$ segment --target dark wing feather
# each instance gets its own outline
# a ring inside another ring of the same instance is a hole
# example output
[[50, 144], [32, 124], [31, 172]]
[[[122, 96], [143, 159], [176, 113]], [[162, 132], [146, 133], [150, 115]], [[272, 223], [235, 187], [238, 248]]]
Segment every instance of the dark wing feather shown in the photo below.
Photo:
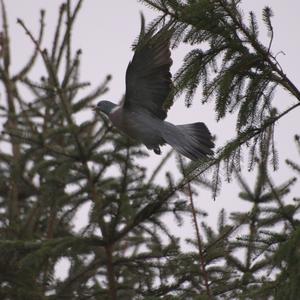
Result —
[[166, 118], [167, 114], [164, 103], [170, 93], [172, 85], [170, 67], [172, 64], [170, 49], [170, 41], [171, 31], [161, 31], [154, 35], [144, 35], [139, 41], [136, 47], [135, 53], [132, 60], [129, 64], [126, 73], [126, 91], [124, 105], [125, 108], [130, 110], [143, 109], [162, 120]]

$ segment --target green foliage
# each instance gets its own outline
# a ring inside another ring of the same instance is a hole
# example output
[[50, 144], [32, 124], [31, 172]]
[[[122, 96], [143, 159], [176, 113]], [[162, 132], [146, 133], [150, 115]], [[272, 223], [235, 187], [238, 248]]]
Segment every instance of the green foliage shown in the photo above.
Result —
[[[196, 1], [166, 0], [141, 0], [146, 4], [160, 12], [161, 16], [156, 21], [156, 27], [172, 27], [174, 32], [173, 39], [174, 48], [181, 42], [192, 45], [193, 49], [187, 54], [181, 67], [177, 72], [174, 79], [175, 84], [174, 94], [178, 96], [184, 93], [187, 107], [191, 105], [196, 92], [201, 92], [202, 103], [214, 100], [216, 116], [218, 121], [234, 113], [236, 117], [236, 137], [226, 146], [220, 149], [216, 158], [212, 165], [217, 165], [214, 180], [219, 185], [219, 174], [220, 166], [224, 163], [228, 179], [235, 168], [240, 170], [243, 154], [247, 148], [249, 160], [249, 168], [252, 168], [255, 156], [259, 155], [259, 149], [265, 145], [265, 135], [274, 134], [274, 124], [292, 110], [300, 106], [300, 91], [288, 77], [273, 53], [271, 48], [274, 36], [272, 21], [273, 13], [270, 7], [265, 7], [262, 12], [262, 19], [267, 29], [269, 37], [269, 42], [266, 46], [259, 40], [259, 30], [255, 14], [250, 11], [249, 22], [246, 22], [241, 6], [242, 1], [232, 0], [200, 0]], [[272, 99], [277, 87], [281, 87], [296, 98], [297, 103], [281, 113], [274, 107]], [[273, 143], [273, 169], [277, 168], [277, 153]], [[199, 164], [198, 174], [206, 172], [206, 168]], [[216, 185], [215, 190], [219, 189]]]
[[[252, 189], [238, 171], [234, 170], [237, 180], [241, 186], [240, 199], [249, 203], [251, 207], [244, 212], [237, 211], [230, 214], [231, 223], [227, 220], [225, 212], [221, 210], [217, 230], [202, 222], [202, 231], [204, 240], [206, 268], [207, 273], [209, 277], [210, 287], [216, 299], [297, 299], [299, 292], [299, 264], [298, 253], [299, 246], [300, 204], [299, 199], [292, 200], [290, 196], [290, 189], [297, 182], [295, 177], [280, 185], [274, 186], [267, 169], [270, 151], [264, 151], [260, 157], [256, 158], [257, 174], [256, 183]], [[201, 287], [192, 294], [191, 299], [200, 293]], [[190, 240], [188, 241], [196, 247], [196, 241]]]
[[[93, 114], [85, 121], [78, 123], [75, 118], [86, 109], [91, 109], [94, 102], [106, 92], [110, 76], [103, 79], [99, 86], [87, 92], [90, 83], [80, 81], [81, 50], [73, 51], [71, 38], [73, 26], [82, 3], [78, 1], [74, 7], [68, 1], [59, 8], [58, 22], [52, 44], [47, 48], [43, 45], [44, 19], [45, 12], [41, 12], [40, 31], [37, 39], [22, 20], [17, 20], [34, 47], [32, 56], [19, 73], [12, 75], [8, 26], [4, 4], [2, 2], [4, 38], [1, 42], [2, 53], [0, 68], [1, 89], [5, 96], [1, 113], [1, 123], [3, 131], [0, 137], [1, 148], [0, 155], [0, 221], [1, 231], [0, 254], [1, 284], [0, 299], [7, 299], [130, 299], [157, 296], [161, 297], [179, 288], [188, 278], [182, 276], [177, 270], [179, 247], [179, 241], [163, 221], [164, 216], [174, 214], [179, 221], [181, 213], [191, 212], [187, 203], [178, 197], [173, 185], [157, 185], [154, 180], [169, 157], [170, 152], [158, 165], [149, 180], [146, 176], [146, 169], [135, 161], [148, 156], [138, 144], [117, 133], [106, 121]], [[38, 56], [46, 70], [38, 82], [30, 77]], [[63, 257], [69, 262], [65, 278], [57, 277], [56, 268]], [[88, 223], [78, 230], [73, 226], [84, 210], [88, 210]], [[178, 276], [169, 284], [177, 271]]]
[[[298, 194], [293, 199], [290, 192], [298, 178], [292, 178], [278, 185], [270, 177], [269, 161], [277, 168], [277, 154], [274, 145], [274, 123], [297, 107], [299, 102], [280, 114], [272, 107], [272, 96], [277, 86], [281, 85], [299, 100], [298, 90], [286, 76], [271, 52], [273, 33], [271, 8], [264, 8], [263, 18], [270, 35], [270, 43], [266, 48], [258, 40], [258, 26], [254, 14], [250, 13], [249, 26], [242, 22], [238, 1], [179, 0], [149, 0], [145, 2], [171, 18], [165, 25], [173, 33], [174, 45], [182, 41], [202, 46], [188, 53], [182, 67], [176, 75], [174, 93], [185, 93], [189, 105], [199, 85], [203, 87], [204, 102], [216, 98], [216, 115], [220, 119], [237, 110], [237, 136], [220, 149], [214, 159], [189, 164], [179, 158], [178, 171], [182, 176], [177, 183], [172, 174], [166, 173], [166, 185], [156, 183], [156, 178], [172, 153], [167, 153], [149, 177], [141, 162], [147, 155], [138, 144], [117, 133], [106, 121], [92, 114], [86, 121], [78, 122], [76, 117], [106, 92], [110, 76], [104, 77], [102, 82], [90, 91], [89, 84], [80, 80], [81, 50], [74, 51], [72, 44], [73, 26], [83, 1], [79, 0], [73, 5], [70, 0], [60, 6], [52, 44], [44, 49], [43, 39], [45, 13], [41, 11], [40, 28], [37, 39], [22, 20], [17, 21], [33, 44], [33, 54], [16, 75], [9, 71], [13, 60], [10, 54], [10, 39], [4, 3], [1, 2], [3, 27], [0, 42], [0, 78], [2, 99], [0, 120], [4, 130], [0, 137], [0, 299], [7, 299], [200, 299], [299, 299], [299, 221], [300, 199]], [[229, 216], [221, 209], [216, 227], [204, 222], [205, 212], [193, 207], [199, 186], [218, 191], [222, 177], [220, 173], [223, 166], [228, 181], [233, 175], [241, 187], [240, 200], [246, 202], [250, 209], [232, 212]], [[167, 217], [171, 215], [180, 227], [188, 217], [192, 219], [191, 234], [186, 240], [188, 250], [183, 251], [180, 245], [183, 239], [170, 230]], [[258, 174], [253, 188], [241, 174], [242, 148], [249, 145], [250, 156], [248, 168]], [[46, 71], [38, 81], [30, 77], [39, 56]], [[65, 277], [59, 277], [56, 268], [63, 259], [69, 263]], [[78, 230], [75, 226], [83, 211], [88, 211], [88, 223]], [[299, 161], [288, 159], [287, 163], [299, 178], [300, 172]], [[150, 24], [153, 31], [163, 21], [161, 17]], [[206, 172], [213, 169], [213, 181], [208, 180]], [[294, 138], [300, 154], [299, 135]], [[201, 218], [201, 226], [196, 222]]]

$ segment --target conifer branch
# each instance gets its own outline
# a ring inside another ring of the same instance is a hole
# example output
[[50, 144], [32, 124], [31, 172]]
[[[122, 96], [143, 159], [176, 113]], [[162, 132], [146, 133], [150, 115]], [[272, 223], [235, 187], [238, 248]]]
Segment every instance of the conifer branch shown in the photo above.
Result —
[[4, 2], [4, 0], [1, 0], [1, 8], [2, 12], [1, 16], [2, 20], [2, 31], [3, 29], [2, 36], [2, 41], [1, 45], [2, 49], [1, 50], [4, 62], [4, 70], [7, 75], [8, 73], [8, 69], [10, 65], [10, 44], [8, 28], [8, 23], [7, 19], [6, 8]]
[[[86, 159], [84, 149], [80, 141], [76, 132], [77, 127], [74, 122], [72, 118], [72, 112], [70, 111], [70, 107], [67, 100], [65, 96], [65, 91], [61, 87], [57, 78], [55, 70], [53, 69], [53, 65], [50, 61], [46, 50], [41, 50], [41, 49], [36, 40], [26, 26], [22, 20], [18, 19], [18, 22], [23, 28], [32, 41], [36, 46], [43, 59], [49, 73], [50, 80], [51, 80], [59, 98], [61, 101], [62, 107], [66, 117], [68, 123], [72, 131], [73, 136], [77, 146], [80, 157], [85, 166], [86, 172], [89, 173], [89, 169], [86, 163]], [[71, 20], [69, 24], [72, 24], [77, 13], [80, 7], [81, 1], [79, 1], [77, 5]], [[67, 41], [66, 35], [64, 41]]]
[[[85, 109], [91, 107], [92, 101], [107, 90], [108, 76], [99, 87], [82, 97], [77, 91], [88, 85], [79, 81], [80, 53], [73, 53], [72, 39], [76, 4], [66, 0], [59, 10], [57, 22], [49, 49], [41, 49], [41, 27], [36, 37], [23, 25], [34, 45], [30, 58], [19, 69], [25, 73], [18, 78], [9, 74], [11, 65], [6, 11], [2, 8], [3, 36], [0, 40], [0, 78], [6, 101], [0, 108], [0, 123], [4, 125], [5, 135], [0, 135], [0, 224], [0, 264], [2, 284], [0, 292], [0, 299], [42, 299], [46, 297], [56, 299], [109, 299], [158, 298], [191, 299], [198, 298], [255, 299], [259, 298], [290, 299], [299, 294], [298, 271], [300, 262], [297, 247], [299, 243], [299, 201], [284, 201], [294, 180], [290, 180], [278, 187], [265, 179], [267, 164], [273, 156], [276, 164], [273, 136], [276, 122], [300, 105], [298, 102], [279, 114], [271, 106], [271, 96], [276, 86], [280, 85], [289, 91], [293, 88], [267, 61], [219, 4], [219, 0], [213, 1], [150, 0], [144, 1], [162, 8], [162, 15], [147, 28], [154, 31], [156, 27], [172, 26], [174, 30], [174, 44], [184, 40], [193, 44], [206, 42], [212, 49], [194, 51], [189, 54], [177, 87], [188, 92], [190, 101], [198, 84], [204, 82], [206, 102], [208, 94], [219, 96], [218, 109], [225, 114], [240, 108], [236, 137], [216, 153], [215, 159], [193, 162], [186, 166], [181, 178], [176, 183], [171, 172], [167, 173], [167, 185], [158, 184], [154, 180], [171, 153], [166, 153], [161, 162], [148, 177], [144, 166], [135, 163], [146, 155], [139, 145], [130, 143], [108, 126], [106, 121], [95, 117], [78, 125], [74, 118]], [[258, 165], [257, 180], [254, 189], [242, 180], [240, 198], [251, 203], [252, 211], [238, 211], [231, 214], [232, 223], [227, 224], [224, 211], [220, 215], [216, 231], [203, 222], [200, 230], [196, 218], [202, 213], [194, 207], [194, 184], [212, 186], [205, 177], [212, 167], [216, 169], [215, 183], [222, 179], [222, 163], [226, 167], [228, 179], [235, 171], [242, 172], [244, 166], [240, 164], [242, 151], [250, 146], [250, 167]], [[188, 253], [180, 248], [180, 237], [170, 230], [164, 216], [174, 215], [180, 226], [184, 220], [183, 214], [192, 214], [197, 237], [188, 240], [195, 248]], [[237, 9], [238, 0], [222, 1], [236, 18], [257, 42], [258, 27], [253, 15], [249, 29], [242, 20]], [[26, 69], [37, 50], [47, 71], [38, 83], [30, 79], [32, 68]], [[284, 72], [271, 52], [272, 36], [266, 48], [259, 42], [259, 46], [279, 70]], [[18, 208], [14, 219], [7, 213], [15, 187]], [[57, 267], [63, 257], [66, 261], [65, 277], [58, 277]], [[265, 22], [270, 33], [274, 30], [270, 22], [271, 12], [265, 11]], [[82, 212], [87, 213], [87, 223], [78, 229]], [[298, 176], [299, 167], [292, 157], [288, 160]], [[246, 250], [246, 258], [235, 254], [240, 250]], [[19, 160], [15, 159], [14, 146], [19, 148]], [[183, 190], [192, 204], [181, 198]], [[264, 157], [264, 164], [257, 164], [257, 157]], [[19, 89], [20, 83], [29, 93], [23, 95], [23, 89]], [[221, 66], [221, 72], [211, 81], [209, 76], [215, 76]], [[245, 231], [237, 237], [238, 228]], [[166, 16], [172, 18], [164, 25]], [[219, 64], [220, 56], [225, 59]]]
[[116, 285], [114, 270], [113, 261], [112, 250], [113, 252], [113, 245], [107, 245], [105, 248], [107, 260], [108, 283], [109, 289], [110, 300], [117, 300], [117, 296]]
[[[10, 60], [10, 46], [7, 17], [5, 5], [3, 0], [1, 0], [3, 31], [4, 35], [2, 43], [3, 58], [4, 64], [4, 70], [0, 65], [0, 72], [5, 89], [6, 95], [6, 100], [8, 109], [7, 122], [7, 126], [13, 129], [17, 129], [18, 123], [16, 113], [15, 101], [14, 96], [14, 91], [16, 90], [15, 83], [11, 79], [10, 71], [9, 69], [11, 61]], [[10, 181], [11, 187], [9, 195], [9, 201], [8, 205], [9, 209], [8, 213], [9, 215], [9, 222], [12, 228], [16, 228], [19, 221], [19, 202], [18, 204], [19, 192], [18, 181], [21, 175], [20, 160], [21, 153], [19, 144], [10, 136], [12, 147], [13, 159], [11, 167], [11, 172]]]
[[[199, 266], [202, 274], [203, 274], [206, 291], [208, 298], [208, 299], [212, 300], [212, 296], [209, 285], [209, 281], [208, 274], [206, 268], [206, 264], [205, 259], [204, 252], [200, 235], [200, 232], [197, 220], [196, 212], [195, 210], [193, 198], [193, 193], [191, 187], [191, 183], [189, 182], [188, 181], [187, 186], [188, 196], [189, 198], [192, 215], [193, 222], [195, 229], [198, 249], [199, 259]], [[179, 159], [180, 165], [183, 175], [185, 175], [184, 167], [182, 158], [179, 155]]]
[[55, 31], [52, 47], [51, 60], [53, 62], [57, 61], [56, 60], [56, 53], [58, 49], [58, 44], [60, 36], [62, 26], [62, 22], [66, 7], [66, 4], [64, 3], [60, 6], [58, 19]]
[[151, 175], [149, 179], [148, 184], [151, 184], [154, 180], [156, 176], [159, 172], [161, 169], [165, 164], [173, 153], [173, 150], [170, 150], [160, 162], [159, 164], [154, 170]]
[[250, 42], [253, 47], [263, 58], [269, 64], [273, 71], [279, 75], [286, 84], [282, 85], [289, 90], [297, 99], [299, 102], [300, 100], [300, 92], [296, 86], [293, 83], [281, 69], [277, 67], [277, 63], [274, 63], [271, 58], [269, 50], [266, 50], [264, 46], [260, 44], [260, 42], [254, 37], [253, 37], [245, 26], [241, 21], [241, 20], [237, 18], [237, 15], [232, 12], [231, 8], [229, 8], [225, 0], [217, 0], [220, 4], [224, 10], [229, 15], [235, 26], [237, 26], [245, 36]]
[[[55, 67], [56, 71], [58, 69], [61, 62], [63, 53], [65, 50], [70, 37], [72, 27], [83, 2], [83, 0], [78, 0], [78, 1], [74, 10], [72, 14], [70, 13], [71, 12], [67, 13], [67, 26], [62, 40], [61, 45], [58, 51], [56, 63]], [[67, 8], [69, 4], [69, 8], [70, 6], [70, 2], [68, 1], [67, 3], [62, 10], [68, 9]]]
[[26, 76], [33, 66], [38, 56], [39, 51], [39, 47], [40, 47], [42, 42], [44, 31], [45, 26], [44, 21], [45, 12], [42, 10], [40, 14], [41, 14], [40, 25], [40, 30], [37, 41], [36, 42], [35, 49], [32, 55], [26, 65], [15, 75], [12, 78], [13, 81], [19, 80]]
[[[286, 210], [280, 196], [279, 195], [271, 180], [269, 176], [266, 177], [267, 181], [267, 185], [268, 184], [272, 194], [273, 194], [274, 198], [279, 206], [280, 212], [284, 217], [290, 224], [295, 230], [297, 228], [297, 224], [298, 222], [294, 220], [292, 216], [286, 212]], [[293, 181], [296, 181], [296, 178], [294, 178]]]

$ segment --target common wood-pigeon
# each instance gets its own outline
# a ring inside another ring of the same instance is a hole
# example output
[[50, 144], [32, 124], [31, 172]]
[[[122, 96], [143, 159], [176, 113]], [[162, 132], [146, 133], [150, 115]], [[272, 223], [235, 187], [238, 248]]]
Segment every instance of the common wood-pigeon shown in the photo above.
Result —
[[160, 146], [166, 144], [171, 145], [176, 151], [192, 160], [203, 158], [214, 154], [212, 150], [214, 146], [210, 132], [204, 123], [200, 122], [182, 125], [174, 125], [170, 122], [164, 121], [167, 115], [167, 108], [166, 101], [171, 92], [172, 84], [170, 69], [172, 63], [170, 49], [170, 43], [171, 31], [167, 32], [162, 30], [157, 33], [149, 32], [145, 34], [141, 31], [140, 37], [137, 43], [132, 61], [128, 65], [126, 73], [126, 91], [124, 99], [119, 106], [109, 101], [100, 101], [94, 109], [97, 112], [101, 112], [107, 115], [113, 125], [126, 135], [144, 144], [148, 149], [152, 149], [157, 154], [161, 154]]

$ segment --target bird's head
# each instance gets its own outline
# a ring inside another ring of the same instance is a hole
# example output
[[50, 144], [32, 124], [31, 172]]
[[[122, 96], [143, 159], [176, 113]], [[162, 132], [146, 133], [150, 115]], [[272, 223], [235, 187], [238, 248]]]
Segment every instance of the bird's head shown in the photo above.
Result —
[[98, 102], [96, 106], [93, 109], [96, 113], [101, 112], [107, 115], [111, 114], [110, 113], [117, 105], [109, 101], [103, 100], [105, 101], [102, 101]]

